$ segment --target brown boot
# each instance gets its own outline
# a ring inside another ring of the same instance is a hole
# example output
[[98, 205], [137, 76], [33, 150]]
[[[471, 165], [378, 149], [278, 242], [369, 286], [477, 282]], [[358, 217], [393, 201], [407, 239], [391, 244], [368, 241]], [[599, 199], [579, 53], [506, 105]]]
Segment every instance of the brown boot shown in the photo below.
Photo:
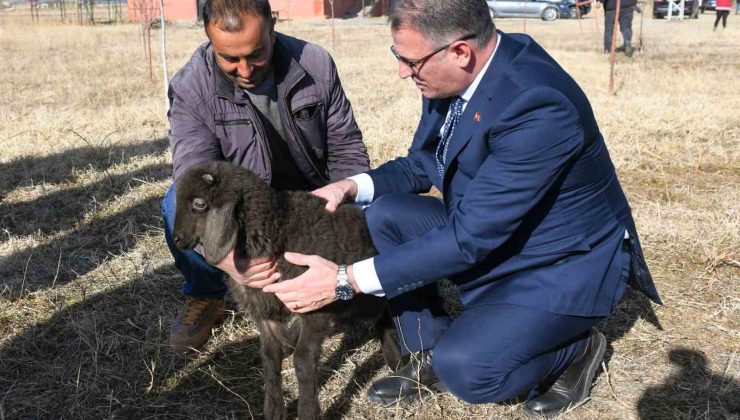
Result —
[[198, 349], [206, 343], [215, 324], [223, 320], [224, 316], [225, 303], [224, 299], [211, 299], [186, 296], [185, 308], [181, 316], [176, 319], [172, 326], [170, 337], [170, 344], [174, 353], [182, 354], [187, 352], [192, 349]]

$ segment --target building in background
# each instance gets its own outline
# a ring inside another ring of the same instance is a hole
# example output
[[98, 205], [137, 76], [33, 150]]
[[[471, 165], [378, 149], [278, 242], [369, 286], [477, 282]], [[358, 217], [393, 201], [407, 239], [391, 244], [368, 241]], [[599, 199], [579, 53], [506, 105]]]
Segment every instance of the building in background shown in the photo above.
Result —
[[[332, 14], [331, 2], [327, 0], [270, 0], [273, 13], [280, 20], [314, 19], [331, 18]], [[343, 18], [358, 16], [381, 16], [387, 14], [395, 0], [334, 0], [334, 17]], [[205, 0], [165, 0], [165, 21], [202, 21], [202, 5]], [[159, 0], [128, 0], [128, 12], [129, 20], [137, 22], [143, 17], [149, 16], [159, 19]]]
[[[269, 0], [274, 14], [277, 14], [278, 19], [315, 19], [331, 17], [331, 3], [327, 0]], [[361, 7], [361, 1], [351, 0], [334, 0], [334, 9], [335, 17], [342, 17], [350, 13], [355, 13], [359, 11]]]
[[[202, 4], [202, 0], [164, 0], [165, 20], [169, 22], [194, 22], [201, 19], [198, 5]], [[158, 21], [160, 17], [160, 0], [127, 0], [127, 9], [129, 21], [134, 22], [138, 22], [143, 19], [149, 19]]]

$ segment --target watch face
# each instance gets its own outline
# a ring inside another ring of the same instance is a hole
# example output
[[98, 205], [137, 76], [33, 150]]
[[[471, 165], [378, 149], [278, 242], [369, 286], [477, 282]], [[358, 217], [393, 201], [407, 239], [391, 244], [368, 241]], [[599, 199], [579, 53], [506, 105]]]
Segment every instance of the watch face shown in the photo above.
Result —
[[348, 300], [352, 299], [354, 295], [354, 291], [351, 285], [347, 284], [345, 285], [341, 285], [336, 287], [336, 295], [338, 299], [343, 300]]

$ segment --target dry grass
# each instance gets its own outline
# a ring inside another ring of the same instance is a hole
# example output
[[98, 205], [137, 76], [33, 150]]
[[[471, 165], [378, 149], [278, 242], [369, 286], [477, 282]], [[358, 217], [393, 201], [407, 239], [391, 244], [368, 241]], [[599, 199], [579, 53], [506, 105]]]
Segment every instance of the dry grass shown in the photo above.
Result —
[[[52, 25], [23, 25], [0, 22], [0, 238], [0, 418], [247, 418], [261, 414], [261, 392], [256, 330], [242, 315], [231, 317], [196, 358], [172, 357], [166, 346], [169, 327], [181, 303], [179, 277], [173, 267], [162, 237], [158, 203], [169, 183], [170, 164], [160, 80], [148, 82], [136, 25], [89, 27]], [[694, 22], [645, 21], [645, 51], [617, 64], [618, 90], [616, 97], [606, 94], [608, 68], [592, 18], [585, 21], [582, 36], [576, 22], [528, 22], [527, 30], [571, 73], [589, 95], [631, 203], [653, 273], [666, 305], [658, 308], [631, 294], [603, 327], [609, 339], [608, 374], [600, 374], [589, 403], [563, 418], [583, 419], [674, 418], [738, 419], [740, 408], [740, 147], [740, 60], [738, 19], [730, 15], [728, 30], [713, 34], [711, 13]], [[396, 77], [387, 26], [381, 21], [339, 22], [334, 56], [375, 164], [404, 153], [419, 116], [420, 98], [414, 87]], [[384, 374], [376, 344], [357, 334], [328, 341], [323, 373], [322, 405], [330, 418], [521, 418], [518, 405], [471, 406], [441, 395], [408, 407], [374, 408], [363, 397], [370, 380]], [[204, 37], [199, 27], [174, 27], [169, 30], [170, 68], [179, 68]], [[330, 47], [330, 28], [326, 22], [279, 23], [281, 30]], [[289, 402], [297, 395], [291, 363], [285, 363]], [[498, 26], [509, 32], [521, 31], [521, 20], [501, 20]]]

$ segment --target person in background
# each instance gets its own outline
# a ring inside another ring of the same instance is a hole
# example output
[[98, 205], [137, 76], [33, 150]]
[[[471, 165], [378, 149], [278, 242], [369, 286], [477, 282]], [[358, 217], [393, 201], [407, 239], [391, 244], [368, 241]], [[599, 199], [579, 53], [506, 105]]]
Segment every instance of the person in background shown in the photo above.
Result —
[[[634, 50], [632, 43], [632, 25], [634, 10], [637, 4], [637, 0], [620, 0], [620, 7], [618, 23], [623, 39], [623, 45], [616, 48], [616, 52], [622, 52], [628, 57], [632, 57]], [[617, 4], [617, 0], [601, 0], [604, 6], [605, 25], [604, 26], [604, 53], [610, 53], [611, 49], [615, 22], [615, 17]]]
[[727, 25], [727, 19], [730, 13], [732, 6], [732, 0], [716, 0], [716, 18], [714, 24], [713, 30], [717, 31], [716, 30], [721, 19], [722, 21], [722, 26], [724, 30]]
[[698, 18], [699, 15], [702, 10], [703, 0], [696, 0], [694, 9], [691, 14], [691, 18], [694, 19]]
[[349, 101], [345, 95], [333, 60], [323, 48], [277, 32], [268, 0], [206, 0], [204, 7], [204, 25], [209, 41], [200, 46], [189, 61], [174, 77], [169, 88], [169, 139], [172, 152], [174, 182], [167, 192], [162, 203], [165, 237], [178, 269], [184, 276], [185, 307], [172, 326], [170, 341], [173, 351], [178, 353], [203, 346], [210, 335], [213, 325], [223, 317], [226, 286], [222, 279], [224, 272], [244, 284], [276, 279], [275, 258], [256, 259], [248, 262], [232, 253], [215, 267], [208, 264], [197, 249], [183, 252], [175, 246], [172, 237], [175, 209], [175, 187], [182, 172], [193, 164], [216, 160], [224, 160], [251, 170], [276, 189], [311, 190], [369, 169], [369, 158]]

